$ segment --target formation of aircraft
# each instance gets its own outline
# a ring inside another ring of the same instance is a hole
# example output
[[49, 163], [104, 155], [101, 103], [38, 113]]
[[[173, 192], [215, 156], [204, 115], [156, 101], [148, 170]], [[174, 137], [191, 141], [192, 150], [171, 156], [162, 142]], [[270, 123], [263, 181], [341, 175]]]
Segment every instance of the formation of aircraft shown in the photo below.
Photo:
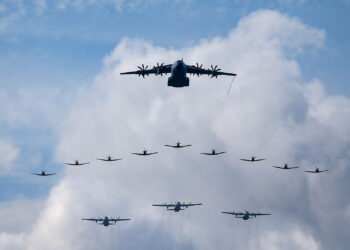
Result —
[[217, 155], [223, 154], [227, 152], [224, 151], [220, 152], [216, 152], [216, 149], [212, 149], [212, 151], [208, 153], [202, 153], [200, 154], [212, 156]]
[[178, 212], [192, 206], [198, 206], [203, 204], [201, 203], [187, 203], [175, 202], [177, 203], [173, 203], [155, 204], [151, 205], [153, 206], [162, 207], [166, 207], [167, 210], [172, 210], [170, 211]]
[[139, 66], [137, 71], [122, 72], [120, 75], [133, 74], [144, 77], [150, 74], [158, 75], [163, 76], [161, 75], [170, 73], [172, 75], [168, 79], [168, 86], [180, 88], [181, 87], [185, 87], [189, 86], [189, 78], [186, 76], [187, 74], [200, 76], [205, 75], [211, 76], [211, 78], [216, 78], [220, 75], [235, 76], [238, 74], [222, 72], [220, 68], [216, 64], [216, 66], [211, 65], [211, 67], [207, 69], [202, 68], [203, 65], [195, 64], [197, 65], [188, 65], [183, 62], [183, 60], [178, 60], [172, 64], [168, 64], [166, 65], [157, 63], [157, 65], [152, 68], [148, 68], [148, 65], [143, 65]]
[[266, 160], [267, 159], [261, 159], [263, 158], [259, 159], [258, 159], [254, 156], [253, 156], [249, 159], [239, 159], [242, 161], [250, 162], [254, 162]]
[[272, 167], [280, 169], [288, 170], [289, 169], [293, 169], [300, 168], [298, 166], [294, 167], [288, 167], [288, 165], [286, 162], [283, 167], [279, 166], [272, 166]]
[[181, 143], [179, 142], [177, 142], [176, 145], [167, 145], [169, 144], [163, 145], [167, 147], [177, 148], [181, 148], [193, 146], [189, 144], [187, 145], [181, 145]]
[[147, 156], [155, 154], [158, 154], [158, 152], [154, 152], [148, 153], [149, 152], [145, 149], [141, 152], [143, 153], [133, 153], [131, 154], [142, 156]]
[[77, 160], [73, 163], [64, 163], [64, 164], [72, 166], [80, 166], [90, 164], [89, 162], [83, 163], [79, 163], [79, 161]]
[[127, 221], [131, 219], [120, 219], [120, 217], [118, 218], [108, 218], [107, 216], [103, 218], [82, 218], [82, 220], [91, 221], [97, 222], [96, 223], [107, 227], [108, 226], [117, 224], [117, 222], [123, 221]]
[[233, 215], [236, 217], [234, 218], [239, 218], [245, 220], [247, 220], [251, 218], [256, 218], [258, 216], [263, 216], [270, 215], [272, 214], [262, 213], [251, 213], [247, 211], [246, 212], [242, 213], [244, 212], [223, 212], [221, 213]]
[[43, 170], [41, 170], [41, 173], [31, 173], [32, 175], [43, 176], [47, 176], [56, 175], [56, 173], [47, 173]]
[[109, 155], [110, 156], [108, 156], [105, 158], [97, 158], [97, 160], [104, 161], [118, 161], [123, 159], [116, 159], [118, 158], [114, 159]]
[[317, 166], [316, 169], [313, 171], [308, 170], [304, 172], [311, 173], [320, 173], [330, 171], [328, 170], [320, 170]]

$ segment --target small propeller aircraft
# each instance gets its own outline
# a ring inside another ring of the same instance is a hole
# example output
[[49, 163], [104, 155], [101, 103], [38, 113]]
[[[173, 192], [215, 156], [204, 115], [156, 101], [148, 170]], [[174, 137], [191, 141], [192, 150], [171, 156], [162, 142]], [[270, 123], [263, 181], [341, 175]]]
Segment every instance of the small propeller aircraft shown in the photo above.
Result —
[[328, 170], [320, 170], [317, 166], [316, 169], [313, 171], [306, 171], [304, 172], [311, 173], [320, 173], [330, 171]]
[[272, 166], [272, 167], [280, 169], [288, 170], [289, 169], [293, 169], [300, 168], [298, 166], [294, 167], [288, 167], [288, 165], [286, 162], [283, 167], [279, 166]]
[[43, 176], [47, 176], [56, 175], [56, 173], [51, 173], [47, 174], [44, 170], [41, 170], [41, 173], [31, 173], [32, 175]]
[[152, 68], [148, 68], [148, 65], [143, 65], [139, 66], [137, 71], [124, 72], [120, 73], [121, 75], [130, 74], [135, 74], [142, 77], [149, 76], [149, 74], [155, 74], [156, 76], [170, 73], [172, 75], [168, 79], [168, 86], [180, 88], [178, 87], [185, 87], [189, 86], [189, 78], [185, 76], [188, 72], [191, 75], [197, 75], [198, 77], [202, 75], [207, 75], [212, 77], [210, 78], [216, 78], [220, 75], [236, 76], [238, 74], [231, 73], [221, 72], [221, 69], [216, 66], [211, 65], [211, 67], [207, 69], [203, 69], [202, 66], [197, 63], [194, 65], [186, 65], [182, 60], [178, 60], [172, 64], [164, 65], [162, 62], [161, 64], [157, 63], [157, 65]]
[[158, 154], [158, 152], [154, 152], [148, 153], [149, 152], [145, 149], [141, 152], [143, 153], [133, 153], [131, 154], [142, 156], [147, 156], [155, 154]]
[[177, 148], [181, 148], [193, 146], [189, 144], [187, 145], [181, 145], [181, 143], [179, 142], [177, 142], [176, 145], [167, 145], [169, 144], [163, 145], [167, 147]]
[[63, 164], [74, 166], [79, 166], [83, 165], [90, 164], [89, 162], [83, 163], [79, 163], [78, 159], [77, 161], [76, 159], [74, 163], [65, 163]]
[[236, 217], [234, 218], [239, 218], [245, 220], [247, 220], [251, 218], [256, 218], [258, 216], [270, 215], [272, 214], [260, 213], [251, 213], [247, 211], [245, 213], [239, 212], [235, 213], [237, 212], [223, 212], [221, 213], [233, 215]]
[[267, 159], [258, 159], [254, 156], [252, 156], [251, 159], [240, 159], [241, 161], [254, 162], [266, 160]]
[[117, 224], [117, 222], [122, 221], [127, 221], [131, 219], [120, 219], [120, 217], [116, 218], [117, 219], [112, 218], [108, 218], [107, 216], [103, 218], [82, 218], [82, 220], [92, 221], [96, 222], [96, 223], [104, 226], [108, 226]]
[[182, 210], [186, 210], [186, 208], [193, 206], [203, 205], [201, 204], [203, 203], [187, 203], [176, 202], [176, 203], [172, 204], [174, 203], [166, 204], [168, 203], [160, 204], [154, 204], [151, 206], [166, 207], [167, 210], [172, 210], [170, 211], [178, 212]]
[[200, 154], [212, 156], [227, 153], [225, 151], [221, 152], [216, 152], [216, 149], [213, 148], [211, 153], [202, 153]]
[[104, 158], [97, 158], [97, 160], [104, 161], [110, 161], [108, 162], [114, 161], [118, 161], [123, 159], [114, 159], [109, 155], [110, 156], [106, 156], [108, 157], [103, 159]]

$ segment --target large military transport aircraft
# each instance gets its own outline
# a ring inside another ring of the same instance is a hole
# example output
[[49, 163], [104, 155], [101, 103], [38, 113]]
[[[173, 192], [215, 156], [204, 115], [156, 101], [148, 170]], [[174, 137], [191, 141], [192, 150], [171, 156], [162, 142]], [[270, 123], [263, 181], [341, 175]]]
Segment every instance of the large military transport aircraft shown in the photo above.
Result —
[[82, 218], [82, 220], [93, 221], [97, 223], [98, 224], [105, 226], [115, 225], [117, 222], [122, 221], [127, 221], [131, 219], [120, 219], [120, 217], [115, 219], [113, 218], [108, 218], [107, 216], [103, 218]]
[[193, 206], [203, 205], [201, 204], [203, 203], [187, 203], [175, 202], [177, 203], [172, 203], [166, 204], [168, 203], [160, 204], [154, 204], [151, 206], [166, 207], [167, 210], [172, 210], [170, 211], [178, 212], [182, 210], [186, 210], [186, 208]]
[[217, 76], [222, 75], [235, 76], [238, 74], [222, 72], [220, 68], [216, 64], [216, 66], [211, 65], [211, 67], [207, 69], [202, 68], [203, 65], [195, 64], [197, 65], [188, 65], [183, 62], [183, 60], [178, 60], [172, 64], [165, 65], [163, 64], [158, 64], [152, 68], [148, 68], [148, 65], [143, 65], [139, 66], [137, 71], [124, 72], [120, 73], [121, 75], [128, 74], [135, 74], [144, 78], [150, 74], [161, 75], [170, 73], [172, 75], [168, 79], [168, 86], [180, 88], [181, 87], [185, 87], [189, 86], [189, 78], [185, 76], [187, 74], [200, 76], [201, 75], [206, 75], [217, 78]]
[[247, 211], [243, 213], [241, 212], [223, 212], [221, 213], [233, 215], [236, 217], [234, 218], [239, 218], [244, 220], [248, 220], [248, 219], [257, 217], [258, 216], [269, 215], [271, 214], [261, 213], [251, 213]]

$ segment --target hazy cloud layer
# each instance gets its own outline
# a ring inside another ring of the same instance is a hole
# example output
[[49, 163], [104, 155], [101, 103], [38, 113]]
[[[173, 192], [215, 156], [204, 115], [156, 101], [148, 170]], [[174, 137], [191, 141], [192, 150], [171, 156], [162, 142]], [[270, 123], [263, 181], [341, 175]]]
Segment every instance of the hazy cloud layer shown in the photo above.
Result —
[[[245, 17], [227, 36], [200, 41], [196, 46], [176, 50], [158, 47], [143, 40], [123, 39], [104, 61], [104, 68], [92, 85], [78, 92], [69, 112], [59, 127], [60, 138], [56, 151], [57, 163], [79, 159], [93, 162], [90, 166], [78, 168], [66, 168], [63, 179], [52, 190], [31, 230], [24, 228], [22, 233], [16, 234], [6, 231], [0, 235], [0, 249], [134, 249], [142, 247], [148, 249], [343, 249], [349, 244], [349, 199], [346, 193], [349, 188], [349, 156], [350, 136], [347, 130], [350, 124], [350, 101], [343, 96], [328, 96], [320, 79], [305, 83], [301, 82], [302, 71], [297, 57], [308, 49], [322, 46], [325, 38], [324, 32], [306, 25], [299, 20], [273, 11], [262, 10]], [[224, 71], [237, 72], [229, 97], [225, 98], [231, 78], [191, 77], [190, 88], [177, 89], [166, 87], [167, 78], [151, 76], [144, 79], [133, 76], [119, 76], [120, 71], [133, 69], [142, 63], [153, 65], [157, 62], [171, 63], [181, 57], [189, 64], [203, 63], [205, 67], [217, 63]], [[152, 207], [151, 203], [179, 201], [203, 202], [205, 206], [193, 208], [177, 214]], [[80, 217], [105, 216], [129, 217], [133, 220], [114, 227], [104, 228], [88, 222], [82, 222]], [[272, 216], [244, 222], [224, 215], [219, 211], [244, 210], [271, 212]], [[268, 158], [266, 162], [251, 165], [240, 162], [239, 158], [254, 155]], [[146, 158], [136, 157], [129, 154], [144, 148], [159, 151], [159, 155]], [[162, 147], [167, 143], [173, 143], [178, 140], [193, 144], [192, 148], [174, 150]], [[116, 164], [98, 163], [94, 159], [109, 154], [124, 159]], [[199, 154], [214, 147], [228, 151], [226, 155], [211, 158]], [[303, 170], [316, 167], [331, 169], [329, 173], [315, 176], [305, 174]], [[294, 171], [275, 170], [270, 166], [285, 163], [302, 167]]]

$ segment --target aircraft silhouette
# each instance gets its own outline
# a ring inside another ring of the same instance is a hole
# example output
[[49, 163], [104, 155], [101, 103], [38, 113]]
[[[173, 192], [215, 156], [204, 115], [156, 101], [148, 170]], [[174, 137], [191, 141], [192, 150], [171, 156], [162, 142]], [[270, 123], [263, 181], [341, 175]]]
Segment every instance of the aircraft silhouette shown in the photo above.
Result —
[[31, 173], [32, 175], [43, 176], [47, 176], [56, 175], [56, 173], [52, 173], [48, 174], [43, 170], [41, 170], [41, 173]]
[[242, 161], [253, 162], [267, 160], [265, 159], [258, 159], [254, 156], [252, 156], [251, 159], [239, 159]]
[[181, 143], [179, 142], [177, 142], [176, 145], [167, 145], [169, 144], [163, 145], [167, 147], [177, 148], [181, 148], [193, 146], [188, 144], [189, 145], [181, 145]]
[[207, 69], [203, 69], [202, 66], [197, 63], [194, 65], [186, 65], [182, 60], [178, 60], [172, 64], [165, 65], [162, 63], [157, 65], [152, 68], [148, 69], [148, 65], [141, 64], [143, 65], [138, 67], [137, 71], [124, 72], [120, 73], [121, 75], [130, 74], [135, 74], [144, 78], [150, 74], [161, 75], [170, 73], [172, 75], [168, 79], [168, 86], [180, 88], [178, 87], [184, 87], [189, 86], [189, 79], [186, 74], [201, 76], [199, 75], [208, 75], [212, 78], [221, 75], [235, 76], [238, 74], [222, 72], [221, 71], [216, 64], [216, 66], [211, 65], [211, 68]]
[[141, 152], [143, 153], [133, 153], [131, 154], [142, 156], [147, 156], [159, 153], [157, 152], [147, 153], [147, 150], [145, 149]]
[[256, 218], [258, 216], [270, 215], [272, 214], [260, 213], [251, 213], [247, 211], [246, 212], [242, 213], [244, 212], [223, 212], [221, 213], [233, 215], [236, 217], [234, 218], [239, 218], [245, 220], [247, 220], [251, 218]]
[[210, 153], [200, 153], [200, 154], [212, 156], [227, 153], [225, 151], [221, 152], [216, 152], [216, 149], [212, 149], [212, 152]]
[[115, 219], [113, 218], [108, 218], [107, 216], [103, 218], [82, 218], [82, 220], [93, 221], [99, 224], [104, 226], [108, 226], [117, 224], [117, 222], [122, 221], [127, 221], [131, 219], [120, 219], [120, 217]]
[[275, 168], [287, 170], [288, 169], [293, 169], [300, 168], [298, 166], [294, 167], [288, 167], [288, 165], [286, 162], [283, 167], [277, 166], [271, 166]]
[[316, 169], [313, 171], [306, 171], [304, 172], [311, 173], [320, 173], [330, 171], [328, 170], [320, 170], [317, 166]]
[[78, 159], [77, 161], [76, 159], [74, 163], [64, 163], [64, 164], [72, 166], [79, 166], [83, 165], [90, 164], [89, 162], [83, 163], [79, 163]]
[[110, 154], [109, 157], [108, 155], [105, 159], [101, 158], [97, 158], [97, 160], [104, 161], [110, 161], [108, 162], [113, 161], [118, 161], [123, 159], [115, 159], [111, 158]]
[[178, 212], [182, 210], [186, 210], [186, 208], [193, 206], [203, 205], [201, 204], [203, 203], [194, 203], [196, 204], [191, 203], [187, 203], [175, 202], [177, 203], [172, 203], [166, 204], [168, 203], [160, 204], [154, 204], [151, 206], [166, 207], [168, 211], [169, 210], [176, 212]]

